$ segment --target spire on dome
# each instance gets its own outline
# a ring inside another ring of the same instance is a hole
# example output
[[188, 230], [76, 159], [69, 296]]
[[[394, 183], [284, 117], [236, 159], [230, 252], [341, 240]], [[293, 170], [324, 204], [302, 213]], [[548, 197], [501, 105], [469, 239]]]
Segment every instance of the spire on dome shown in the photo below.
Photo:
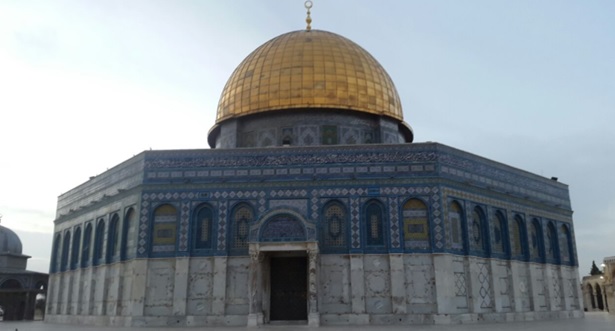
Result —
[[304, 5], [307, 10], [306, 24], [307, 22], [306, 30], [309, 31], [311, 30], [311, 24], [312, 20], [310, 15], [311, 13], [310, 9], [312, 8], [313, 4], [314, 3], [310, 0], [306, 0], [308, 1], [305, 1]]

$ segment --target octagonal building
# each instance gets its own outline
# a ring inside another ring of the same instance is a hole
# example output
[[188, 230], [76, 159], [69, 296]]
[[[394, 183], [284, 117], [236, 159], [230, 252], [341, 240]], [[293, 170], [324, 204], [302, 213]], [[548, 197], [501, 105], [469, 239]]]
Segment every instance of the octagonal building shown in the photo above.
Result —
[[348, 39], [330, 32], [306, 29], [283, 34], [267, 42], [248, 55], [230, 76], [219, 101], [216, 122], [207, 137], [211, 149], [144, 151], [58, 197], [46, 319], [52, 322], [123, 326], [255, 326], [272, 323], [337, 324], [437, 324], [581, 317], [582, 312], [571, 206], [567, 185], [438, 143], [413, 143], [413, 130], [404, 120], [399, 94], [387, 72], [367, 51]]

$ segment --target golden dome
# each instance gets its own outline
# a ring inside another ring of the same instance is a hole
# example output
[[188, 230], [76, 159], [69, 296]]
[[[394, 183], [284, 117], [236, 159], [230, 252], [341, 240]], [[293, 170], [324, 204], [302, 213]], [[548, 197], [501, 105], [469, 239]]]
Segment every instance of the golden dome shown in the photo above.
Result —
[[231, 118], [274, 110], [303, 108], [336, 109], [349, 109], [403, 120], [402, 109], [399, 96], [391, 79], [381, 65], [365, 50], [353, 42], [339, 35], [329, 32], [317, 30], [300, 30], [281, 35], [267, 42], [248, 55], [235, 70], [227, 82], [220, 99], [217, 112], [216, 123]]

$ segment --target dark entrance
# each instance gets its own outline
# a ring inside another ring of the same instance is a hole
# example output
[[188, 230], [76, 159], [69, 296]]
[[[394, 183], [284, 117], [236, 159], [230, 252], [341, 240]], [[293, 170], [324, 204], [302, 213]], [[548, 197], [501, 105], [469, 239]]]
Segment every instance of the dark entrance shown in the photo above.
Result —
[[270, 276], [271, 282], [270, 321], [283, 320], [289, 321], [294, 320], [307, 320], [307, 257], [273, 257], [271, 260], [271, 269]]

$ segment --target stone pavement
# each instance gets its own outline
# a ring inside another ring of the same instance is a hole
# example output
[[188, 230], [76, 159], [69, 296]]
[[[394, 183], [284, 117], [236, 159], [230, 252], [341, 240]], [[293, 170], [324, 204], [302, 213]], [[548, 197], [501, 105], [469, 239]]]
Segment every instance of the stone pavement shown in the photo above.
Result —
[[[591, 312], [585, 314], [585, 318], [526, 322], [498, 323], [488, 323], [453, 325], [417, 325], [395, 326], [325, 326], [312, 330], [333, 331], [400, 331], [404, 330], [419, 331], [480, 331], [484, 330], [497, 331], [516, 331], [520, 330], [527, 331], [580, 331], [584, 330], [593, 331], [615, 331], [615, 315], [604, 313]], [[212, 331], [245, 331], [246, 327], [203, 327], [181, 328], [116, 328], [96, 327], [53, 324], [48, 324], [40, 321], [30, 322], [0, 322], [0, 331], [61, 331], [65, 330], [106, 331], [116, 330], [167, 331], [205, 330]], [[285, 326], [269, 325], [258, 330], [284, 331], [313, 329], [306, 326], [294, 325]]]

